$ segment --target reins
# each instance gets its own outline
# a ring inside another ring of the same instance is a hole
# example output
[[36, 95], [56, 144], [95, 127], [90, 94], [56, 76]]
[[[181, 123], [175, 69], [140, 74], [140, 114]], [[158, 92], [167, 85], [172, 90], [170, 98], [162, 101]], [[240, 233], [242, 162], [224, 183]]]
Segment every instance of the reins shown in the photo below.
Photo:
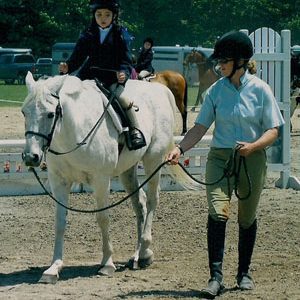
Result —
[[122, 199], [108, 206], [102, 208], [91, 210], [84, 210], [78, 209], [71, 207], [65, 205], [59, 201], [47, 190], [45, 186], [42, 182], [34, 168], [30, 168], [29, 170], [32, 171], [36, 178], [39, 183], [47, 195], [51, 197], [56, 203], [70, 211], [84, 213], [96, 213], [104, 211], [119, 205], [125, 201], [140, 190], [145, 184], [149, 182], [152, 178], [165, 164], [169, 163], [169, 161], [165, 161], [159, 165], [154, 171], [142, 184], [138, 186], [138, 188], [131, 193], [126, 196]]
[[[247, 167], [245, 157], [240, 156], [238, 166], [236, 163], [237, 152], [241, 146], [239, 145], [234, 148], [232, 154], [226, 164], [223, 175], [217, 180], [213, 182], [208, 183], [201, 181], [197, 180], [194, 176], [189, 173], [180, 162], [178, 164], [188, 176], [196, 182], [203, 185], [214, 185], [227, 177], [228, 195], [230, 195], [230, 177], [234, 177], [234, 189], [236, 197], [240, 200], [244, 200], [248, 198], [252, 191], [252, 186]], [[119, 205], [125, 201], [139, 191], [143, 186], [149, 182], [152, 178], [162, 167], [170, 162], [169, 160], [161, 163], [145, 181], [141, 184], [131, 193], [126, 196], [122, 199], [108, 206], [102, 208], [91, 210], [87, 210], [77, 209], [66, 205], [57, 200], [46, 188], [42, 182], [34, 168], [30, 168], [29, 170], [32, 171], [37, 180], [47, 195], [49, 196], [59, 205], [70, 211], [84, 213], [98, 213], [112, 208]], [[249, 187], [248, 193], [245, 197], [241, 197], [238, 193], [238, 187], [239, 177], [242, 164], [244, 167], [247, 178]]]

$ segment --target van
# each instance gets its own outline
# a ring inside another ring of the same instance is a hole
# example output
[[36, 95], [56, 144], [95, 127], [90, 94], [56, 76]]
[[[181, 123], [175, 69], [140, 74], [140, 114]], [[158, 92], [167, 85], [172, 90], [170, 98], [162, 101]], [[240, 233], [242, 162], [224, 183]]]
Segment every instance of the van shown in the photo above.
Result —
[[75, 46], [75, 43], [55, 43], [52, 48], [52, 76], [58, 75], [58, 67], [60, 62], [65, 62], [71, 55]]

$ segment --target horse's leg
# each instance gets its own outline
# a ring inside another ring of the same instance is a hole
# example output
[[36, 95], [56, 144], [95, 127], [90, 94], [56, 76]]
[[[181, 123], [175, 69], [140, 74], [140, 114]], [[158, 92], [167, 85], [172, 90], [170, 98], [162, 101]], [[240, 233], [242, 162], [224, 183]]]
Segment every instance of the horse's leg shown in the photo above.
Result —
[[184, 78], [184, 92], [182, 96], [183, 110], [181, 113], [182, 117], [183, 125], [183, 127], [181, 135], [185, 135], [185, 134], [187, 131], [187, 111], [188, 91], [188, 86], [186, 81]]
[[[112, 256], [113, 252], [113, 248], [110, 240], [109, 233], [109, 214], [108, 209], [104, 211], [96, 214], [97, 221], [101, 231], [103, 244], [102, 245], [102, 249], [103, 255], [98, 274], [110, 276], [115, 272], [116, 268], [113, 262]], [[93, 185], [95, 197], [97, 201], [97, 207], [102, 208], [109, 205], [108, 200], [109, 191], [110, 187], [110, 178], [101, 176], [101, 180], [97, 180], [97, 182]]]
[[[139, 255], [139, 263], [141, 267], [149, 266], [153, 261], [153, 253], [150, 247], [152, 240], [152, 226], [154, 214], [157, 206], [159, 202], [159, 187], [160, 171], [158, 171], [147, 184], [147, 193], [146, 191], [147, 199], [147, 213], [145, 221], [145, 224], [141, 239], [141, 245]], [[143, 161], [146, 177], [147, 179], [151, 175], [158, 163], [162, 162], [162, 157], [158, 155], [154, 156], [156, 157], [150, 156], [152, 157], [146, 156], [144, 157]]]
[[[52, 283], [52, 284], [56, 283], [59, 278], [59, 273], [63, 266], [63, 255], [64, 239], [64, 235], [66, 227], [66, 222], [67, 210], [59, 204], [56, 204], [55, 234], [55, 241], [53, 257], [51, 265], [48, 269], [44, 271], [42, 276], [39, 282], [42, 283]], [[67, 185], [63, 185], [60, 183], [63, 179], [56, 178], [52, 178], [51, 183], [51, 189], [53, 193], [54, 198], [65, 205], [68, 205], [68, 200], [71, 184]], [[49, 180], [51, 175], [49, 173]]]
[[187, 111], [185, 110], [182, 114], [181, 112], [183, 126], [181, 134], [182, 136], [186, 134], [187, 130]]
[[[133, 256], [129, 262], [129, 267], [133, 269], [137, 269], [138, 267], [140, 247], [141, 247], [141, 238], [144, 228], [146, 213], [146, 195], [142, 188], [138, 192], [134, 194], [131, 198], [133, 208], [136, 215], [137, 227], [137, 243], [135, 252]], [[138, 188], [139, 184], [137, 177], [137, 167], [135, 166], [120, 175], [120, 179], [121, 179], [125, 189], [128, 194], [132, 193], [134, 191]]]

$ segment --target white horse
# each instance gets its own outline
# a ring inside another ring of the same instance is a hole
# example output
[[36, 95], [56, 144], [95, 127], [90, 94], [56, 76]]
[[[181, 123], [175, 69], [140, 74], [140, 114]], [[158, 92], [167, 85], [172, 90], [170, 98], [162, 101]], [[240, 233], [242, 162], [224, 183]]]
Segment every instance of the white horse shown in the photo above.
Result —
[[[57, 155], [48, 151], [46, 159], [48, 168], [48, 175], [51, 191], [54, 197], [67, 206], [70, 189], [73, 183], [87, 183], [92, 187], [98, 208], [102, 208], [108, 205], [108, 197], [110, 189], [110, 179], [114, 176], [120, 176], [125, 189], [129, 194], [138, 188], [137, 169], [138, 162], [142, 160], [147, 178], [164, 160], [166, 154], [174, 145], [173, 137], [175, 104], [174, 97], [168, 88], [160, 84], [134, 80], [129, 80], [126, 84], [125, 93], [139, 108], [137, 115], [141, 129], [145, 136], [147, 146], [135, 151], [128, 151], [123, 135], [119, 133], [109, 114], [105, 114], [103, 121], [98, 125], [85, 144], [67, 154]], [[35, 81], [29, 72], [26, 78], [28, 95], [21, 110], [25, 117], [26, 144], [23, 155], [25, 165], [36, 167], [40, 165], [43, 155], [50, 143], [50, 150], [61, 152], [67, 152], [83, 140], [102, 114], [105, 107], [103, 100], [107, 100], [104, 95], [96, 86], [94, 81], [81, 81], [76, 77], [67, 75], [54, 77], [43, 80]], [[148, 182], [146, 195], [142, 188], [130, 198], [137, 218], [137, 243], [135, 252], [131, 260], [134, 266], [141, 264], [148, 265], [153, 262], [153, 253], [150, 247], [152, 240], [151, 230], [154, 212], [159, 200], [159, 189], [160, 171]], [[66, 224], [66, 209], [57, 204], [56, 216], [55, 243], [52, 265], [44, 272], [40, 282], [55, 283], [59, 277], [59, 273], [63, 266], [63, 243]], [[99, 274], [112, 275], [116, 269], [112, 257], [113, 250], [109, 235], [109, 219], [108, 210], [96, 214], [97, 221], [101, 230], [103, 243], [102, 247], [103, 253]], [[179, 166], [167, 166], [173, 177], [181, 183], [185, 188], [198, 188], [199, 186], [186, 176]]]

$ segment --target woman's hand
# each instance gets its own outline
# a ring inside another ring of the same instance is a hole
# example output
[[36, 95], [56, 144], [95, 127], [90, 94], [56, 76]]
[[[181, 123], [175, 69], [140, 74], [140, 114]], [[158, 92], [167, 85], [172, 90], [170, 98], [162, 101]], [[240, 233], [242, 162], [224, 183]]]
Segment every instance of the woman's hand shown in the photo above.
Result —
[[245, 156], [245, 157], [258, 150], [264, 149], [268, 146], [272, 145], [274, 143], [278, 136], [278, 127], [274, 127], [274, 128], [269, 129], [266, 131], [264, 133], [259, 139], [251, 143], [238, 141], [236, 142], [242, 147], [239, 149], [239, 153], [241, 156]]
[[63, 62], [62, 61], [59, 65], [59, 73], [63, 73], [64, 74], [68, 73], [68, 67], [67, 63]]
[[121, 71], [116, 73], [118, 74], [117, 75], [118, 83], [124, 83], [126, 79], [126, 75], [125, 72]]
[[169, 161], [169, 164], [174, 165], [178, 164], [181, 153], [180, 149], [176, 146], [177, 147], [174, 147], [172, 151], [168, 153], [167, 158], [166, 156], [166, 161]]
[[238, 151], [240, 155], [246, 157], [256, 150], [253, 144], [254, 143], [240, 142], [240, 140], [238, 143], [239, 147], [239, 151]]

